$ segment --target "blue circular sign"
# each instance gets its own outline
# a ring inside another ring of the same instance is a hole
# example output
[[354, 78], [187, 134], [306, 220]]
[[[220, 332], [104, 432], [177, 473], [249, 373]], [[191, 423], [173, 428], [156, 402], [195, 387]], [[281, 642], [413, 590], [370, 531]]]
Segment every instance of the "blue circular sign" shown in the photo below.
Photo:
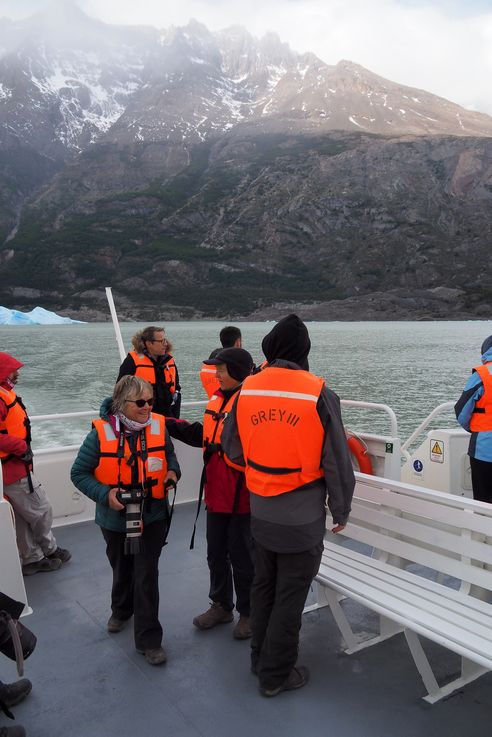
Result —
[[422, 472], [423, 468], [423, 462], [417, 459], [413, 462], [413, 467], [415, 471], [419, 473]]

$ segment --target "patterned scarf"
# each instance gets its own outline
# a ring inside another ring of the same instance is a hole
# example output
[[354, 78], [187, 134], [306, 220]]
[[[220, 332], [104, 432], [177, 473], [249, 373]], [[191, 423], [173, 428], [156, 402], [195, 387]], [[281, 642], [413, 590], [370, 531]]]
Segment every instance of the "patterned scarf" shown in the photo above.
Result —
[[[142, 430], [146, 427], [150, 425], [152, 420], [150, 415], [148, 420], [144, 423], [140, 423], [128, 418], [123, 414], [117, 411], [116, 416], [118, 426], [120, 421], [125, 427], [128, 430], [132, 432], [138, 432]], [[119, 427], [117, 427], [117, 431], [119, 432]]]

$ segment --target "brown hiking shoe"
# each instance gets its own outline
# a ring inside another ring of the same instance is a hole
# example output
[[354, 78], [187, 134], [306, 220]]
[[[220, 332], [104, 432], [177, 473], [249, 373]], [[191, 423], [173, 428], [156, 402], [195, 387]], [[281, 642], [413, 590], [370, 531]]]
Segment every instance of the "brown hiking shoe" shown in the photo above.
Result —
[[232, 622], [234, 618], [232, 611], [225, 610], [219, 602], [212, 602], [210, 608], [205, 612], [197, 616], [193, 620], [193, 625], [199, 629], [204, 630], [212, 628], [219, 624]]
[[161, 645], [160, 647], [156, 648], [143, 650], [137, 649], [139, 653], [144, 655], [145, 658], [148, 663], [155, 666], [163, 664], [167, 662], [167, 655], [165, 651]]
[[58, 546], [54, 551], [46, 556], [49, 560], [56, 558], [58, 558], [62, 563], [66, 563], [70, 560], [72, 556], [70, 551], [62, 548]]
[[111, 615], [108, 621], [107, 625], [107, 629], [108, 633], [117, 633], [123, 630], [128, 620], [121, 620], [117, 618], [113, 615]]
[[309, 672], [306, 666], [295, 666], [292, 670], [287, 678], [282, 685], [276, 687], [271, 689], [265, 688], [260, 685], [259, 689], [262, 695], [268, 697], [273, 697], [284, 691], [293, 690], [301, 688], [309, 682]]
[[16, 725], [12, 726], [4, 726], [0, 728], [0, 737], [26, 737], [26, 733], [24, 727], [21, 725]]
[[36, 574], [38, 572], [49, 572], [57, 570], [61, 567], [62, 561], [58, 558], [51, 558], [43, 557], [41, 560], [31, 563], [22, 566], [22, 572], [23, 576], [27, 576]]
[[32, 683], [27, 679], [24, 678], [9, 684], [0, 682], [0, 702], [2, 702], [9, 708], [10, 708], [20, 703], [32, 690]]
[[249, 617], [240, 615], [239, 619], [236, 625], [233, 630], [233, 637], [239, 640], [243, 640], [251, 638], [252, 634]]

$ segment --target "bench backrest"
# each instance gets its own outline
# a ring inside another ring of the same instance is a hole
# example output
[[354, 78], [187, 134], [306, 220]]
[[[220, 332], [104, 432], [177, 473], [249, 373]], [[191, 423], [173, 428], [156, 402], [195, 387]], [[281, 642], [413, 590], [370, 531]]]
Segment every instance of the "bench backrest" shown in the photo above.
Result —
[[[492, 592], [492, 505], [387, 479], [356, 473], [357, 482], [349, 522], [344, 532], [340, 533], [343, 537], [370, 546], [362, 551], [398, 566], [417, 563], [418, 568], [412, 569], [417, 575], [428, 576], [420, 567], [434, 570], [461, 581], [463, 591], [473, 586], [473, 594], [482, 597], [484, 590]], [[483, 591], [476, 591], [476, 586]]]

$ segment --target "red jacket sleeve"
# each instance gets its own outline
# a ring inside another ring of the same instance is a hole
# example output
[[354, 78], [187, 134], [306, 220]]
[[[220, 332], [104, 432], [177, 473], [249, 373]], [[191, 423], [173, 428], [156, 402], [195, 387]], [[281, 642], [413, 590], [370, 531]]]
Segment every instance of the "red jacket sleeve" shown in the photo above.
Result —
[[[6, 453], [21, 456], [27, 451], [27, 445], [24, 440], [15, 436], [0, 432], [0, 451]], [[4, 401], [0, 399], [0, 422], [2, 422], [6, 419], [8, 412], [7, 407]]]

